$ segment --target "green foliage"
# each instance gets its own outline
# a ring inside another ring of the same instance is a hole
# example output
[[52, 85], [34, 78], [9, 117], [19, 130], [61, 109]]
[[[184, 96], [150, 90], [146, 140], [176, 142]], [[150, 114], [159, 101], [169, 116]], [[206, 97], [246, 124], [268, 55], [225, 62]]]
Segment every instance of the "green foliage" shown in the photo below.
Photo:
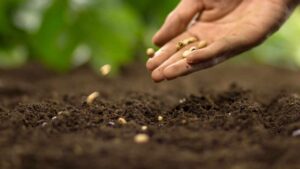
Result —
[[[151, 41], [151, 37], [163, 22], [167, 14], [175, 7], [179, 0], [0, 0], [0, 67], [13, 67], [21, 65], [30, 59], [38, 60], [48, 67], [61, 72], [66, 71], [72, 68], [88, 62], [96, 69], [105, 64], [112, 64], [113, 72], [117, 72], [119, 67], [124, 64], [128, 63], [139, 57], [144, 58], [144, 49], [148, 46], [152, 46]], [[274, 36], [264, 45], [247, 54], [251, 58], [261, 62], [284, 63], [295, 66], [300, 65], [299, 38], [295, 35], [300, 33], [300, 25], [298, 21], [300, 17], [300, 13], [298, 11], [282, 30]]]

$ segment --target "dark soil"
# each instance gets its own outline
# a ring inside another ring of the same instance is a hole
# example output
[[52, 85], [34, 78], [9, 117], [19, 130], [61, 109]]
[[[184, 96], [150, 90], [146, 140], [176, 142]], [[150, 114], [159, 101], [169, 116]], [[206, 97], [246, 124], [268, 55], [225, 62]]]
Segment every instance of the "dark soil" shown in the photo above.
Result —
[[[130, 68], [125, 69], [120, 77], [109, 79], [98, 76], [90, 70], [84, 67], [65, 75], [58, 75], [47, 71], [35, 65], [30, 65], [18, 70], [0, 72], [0, 169], [7, 169], [145, 169], [254, 169], [300, 169], [300, 137], [295, 136], [295, 131], [300, 129], [300, 72], [295, 72], [264, 66], [234, 66], [226, 64], [215, 68], [204, 71], [191, 76], [174, 81], [161, 84], [153, 84], [143, 66], [134, 65]], [[141, 125], [147, 125], [150, 130], [144, 131], [151, 137], [147, 144], [136, 144], [133, 139], [136, 134], [141, 133]], [[96, 100], [93, 105], [89, 106], [85, 103], [86, 96], [95, 91], [100, 91], [100, 96]], [[116, 122], [119, 117], [123, 117], [129, 122], [125, 125], [120, 125]], [[160, 123], [156, 118], [160, 115], [165, 118]], [[64, 111], [62, 115], [57, 114]]]

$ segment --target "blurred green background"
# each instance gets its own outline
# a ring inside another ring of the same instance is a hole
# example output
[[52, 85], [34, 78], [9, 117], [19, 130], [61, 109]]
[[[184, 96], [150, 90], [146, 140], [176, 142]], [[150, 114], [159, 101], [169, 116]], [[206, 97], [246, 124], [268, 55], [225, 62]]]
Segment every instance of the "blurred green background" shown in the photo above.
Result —
[[[84, 64], [89, 63], [92, 67], [96, 69], [105, 64], [111, 64], [114, 72], [116, 73], [121, 65], [125, 65], [137, 59], [141, 60], [146, 58], [144, 54], [145, 48], [151, 46], [151, 37], [163, 22], [167, 14], [175, 7], [179, 0], [0, 0], [0, 68], [13, 68], [21, 65], [25, 63], [29, 60], [37, 60], [49, 68], [63, 72]], [[241, 56], [238, 60], [251, 60], [257, 62], [266, 63], [284, 66], [291, 68], [296, 68], [300, 67], [300, 14], [298, 10], [281, 30], [273, 36], [263, 45]]]

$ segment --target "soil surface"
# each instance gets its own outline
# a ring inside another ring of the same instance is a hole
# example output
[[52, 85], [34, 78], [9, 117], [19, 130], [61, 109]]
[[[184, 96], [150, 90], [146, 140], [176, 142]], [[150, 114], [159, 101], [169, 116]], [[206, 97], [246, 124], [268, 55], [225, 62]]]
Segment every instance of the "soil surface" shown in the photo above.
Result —
[[[0, 169], [7, 169], [184, 169], [300, 169], [300, 73], [266, 66], [243, 65], [237, 66], [226, 64], [177, 80], [160, 84], [154, 84], [151, 80], [143, 65], [134, 65], [123, 70], [119, 77], [110, 78], [102, 77], [85, 67], [64, 75], [58, 75], [45, 70], [37, 65], [32, 64], [16, 70], [6, 71], [0, 71]], [[139, 144], [134, 141], [135, 134], [146, 133], [150, 138], [147, 143]], [[91, 106], [85, 102], [87, 96], [94, 91], [99, 91], [100, 95]], [[127, 124], [121, 125], [116, 121], [120, 117], [127, 119]], [[143, 125], [149, 126], [147, 131], [140, 130]], [[158, 116], [162, 116], [163, 120], [158, 122]]]

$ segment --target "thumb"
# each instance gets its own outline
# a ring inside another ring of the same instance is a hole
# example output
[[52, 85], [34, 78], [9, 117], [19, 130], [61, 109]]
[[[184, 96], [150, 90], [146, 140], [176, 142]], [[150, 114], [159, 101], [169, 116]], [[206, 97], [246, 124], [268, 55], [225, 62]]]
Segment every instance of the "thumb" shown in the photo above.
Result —
[[152, 42], [158, 46], [162, 46], [169, 41], [181, 33], [185, 31], [190, 22], [196, 14], [202, 10], [203, 6], [201, 1], [197, 0], [181, 0], [181, 1], [177, 7], [169, 14], [165, 21], [165, 22], [158, 32], [157, 32], [153, 38]]

